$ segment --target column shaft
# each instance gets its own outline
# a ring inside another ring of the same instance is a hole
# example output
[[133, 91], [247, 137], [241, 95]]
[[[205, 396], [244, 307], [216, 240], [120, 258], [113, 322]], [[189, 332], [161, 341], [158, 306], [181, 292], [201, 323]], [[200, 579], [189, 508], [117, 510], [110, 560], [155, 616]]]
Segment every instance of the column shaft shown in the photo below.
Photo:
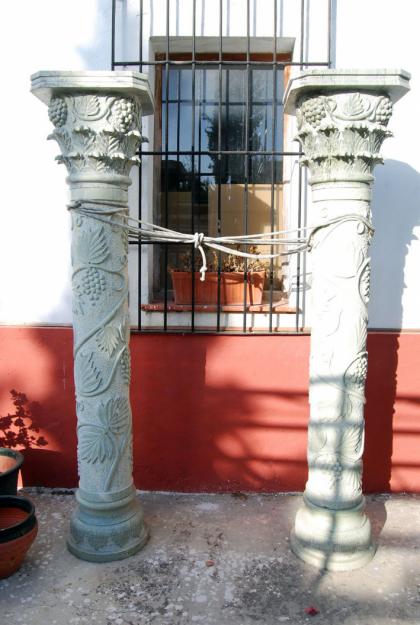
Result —
[[66, 164], [71, 195], [74, 364], [78, 426], [78, 462], [80, 481], [77, 495], [78, 507], [71, 521], [68, 545], [71, 552], [82, 559], [100, 561], [121, 559], [138, 551], [147, 539], [147, 533], [132, 477], [132, 419], [129, 396], [130, 372], [128, 294], [128, 235], [123, 226], [126, 220], [130, 169], [137, 161], [136, 152], [140, 143], [141, 108], [147, 83], [142, 75], [132, 72], [54, 73], [44, 72], [33, 77], [34, 92], [49, 103], [49, 115], [55, 129], [49, 138], [57, 140], [61, 150], [58, 161]]
[[[312, 322], [310, 364], [310, 421], [308, 431], [308, 477], [302, 505], [297, 514], [291, 536], [291, 547], [298, 556], [317, 567], [338, 570], [357, 568], [370, 560], [374, 553], [369, 520], [365, 514], [362, 490], [362, 459], [364, 444], [364, 413], [367, 354], [366, 350], [370, 270], [368, 250], [372, 233], [370, 204], [373, 166], [380, 161], [379, 150], [384, 139], [391, 134], [386, 128], [393, 108], [386, 89], [372, 73], [366, 72], [373, 88], [357, 88], [368, 78], [349, 71], [328, 70], [304, 74], [289, 91], [286, 106], [290, 113], [291, 101], [296, 108], [298, 135], [304, 153], [302, 164], [307, 165], [311, 173], [312, 201], [311, 223], [316, 227], [312, 238]], [[393, 86], [404, 81], [393, 76], [387, 79]], [[353, 88], [345, 86], [346, 80], [354, 84]]]

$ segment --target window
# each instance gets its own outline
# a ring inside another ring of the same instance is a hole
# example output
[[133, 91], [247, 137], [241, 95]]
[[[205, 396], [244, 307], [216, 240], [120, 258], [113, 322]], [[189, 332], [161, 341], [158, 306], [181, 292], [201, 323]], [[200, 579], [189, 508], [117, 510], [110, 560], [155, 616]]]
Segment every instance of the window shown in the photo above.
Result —
[[[263, 0], [257, 3], [248, 0], [180, 3], [176, 0], [112, 0], [112, 30], [111, 69], [137, 69], [148, 74], [155, 96], [155, 117], [143, 119], [143, 133], [150, 141], [140, 149], [138, 208], [134, 216], [186, 233], [202, 232], [209, 235], [239, 235], [301, 227], [306, 225], [306, 196], [305, 175], [299, 167], [300, 146], [288, 142], [286, 152], [283, 147], [282, 97], [287, 75], [292, 68], [329, 67], [335, 50], [334, 0], [322, 0], [317, 8], [316, 37], [310, 37], [309, 1], [285, 3], [280, 0]], [[242, 294], [236, 304], [228, 305], [225, 300], [224, 264], [230, 259], [218, 252], [216, 260], [208, 250], [207, 257], [213, 271], [208, 272], [206, 281], [212, 289], [212, 303], [204, 303], [199, 279], [193, 270], [193, 245], [151, 243], [140, 240], [132, 242], [130, 261], [130, 313], [138, 331], [226, 331], [301, 332], [305, 325], [307, 264], [304, 252], [283, 261], [270, 261], [264, 278], [257, 288], [263, 297], [259, 305], [253, 300], [252, 260], [238, 265], [242, 276]], [[174, 291], [175, 274], [189, 273], [189, 291], [181, 303], [177, 302]], [[196, 262], [200, 265], [200, 255], [195, 250]], [[287, 126], [284, 134], [291, 138]], [[172, 270], [187, 268], [186, 272]]]
[[[243, 65], [235, 65], [234, 61], [246, 61], [245, 54], [223, 55], [223, 60], [231, 62], [220, 70], [213, 65], [201, 65], [193, 71], [191, 66], [173, 67], [158, 66], [156, 70], [155, 99], [161, 110], [156, 113], [154, 144], [155, 158], [154, 174], [155, 222], [171, 229], [187, 233], [202, 232], [211, 236], [239, 235], [281, 229], [283, 223], [282, 206], [282, 103], [284, 79], [284, 67], [274, 70], [251, 63], [273, 60], [265, 55], [252, 55], [249, 70]], [[163, 302], [167, 290], [170, 309], [173, 299], [173, 285], [167, 275], [169, 269], [190, 269], [193, 252], [190, 246], [170, 245], [155, 250], [155, 274], [153, 296], [155, 302]], [[282, 263], [276, 260], [271, 268], [268, 262], [263, 288], [269, 290], [271, 273], [276, 300], [282, 299]], [[217, 271], [219, 263], [226, 266], [227, 255], [208, 252], [210, 264]], [[252, 308], [251, 298], [245, 301], [248, 290], [244, 289], [244, 298], [235, 306], [247, 309]], [[199, 60], [216, 61], [217, 55], [198, 55]], [[186, 60], [187, 55], [171, 55], [172, 60]], [[244, 273], [244, 262], [238, 259], [238, 265]], [[200, 263], [200, 255], [196, 252], [196, 260]]]

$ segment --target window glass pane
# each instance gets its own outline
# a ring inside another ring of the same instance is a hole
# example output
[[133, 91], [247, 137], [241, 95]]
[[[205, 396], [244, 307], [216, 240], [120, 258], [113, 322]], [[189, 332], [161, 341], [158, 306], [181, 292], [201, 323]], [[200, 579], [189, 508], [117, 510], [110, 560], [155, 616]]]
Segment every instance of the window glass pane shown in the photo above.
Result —
[[180, 98], [184, 101], [192, 101], [192, 73], [191, 69], [185, 69], [179, 70], [180, 78]]
[[214, 103], [218, 101], [219, 95], [219, 74], [217, 69], [204, 69], [198, 71], [200, 78], [198, 82], [198, 87], [197, 96], [200, 101], [206, 101]]
[[226, 76], [223, 86], [223, 92], [222, 96], [224, 102], [228, 102], [232, 104], [241, 104], [245, 102], [247, 90], [247, 72], [243, 69], [229, 69], [224, 72]]
[[[222, 89], [219, 108], [219, 68], [197, 67], [195, 74], [195, 100], [193, 106], [192, 79], [192, 68], [170, 68], [169, 103], [165, 103], [165, 68], [162, 69], [162, 146], [165, 153], [166, 105], [168, 109], [168, 150], [176, 153], [160, 157], [160, 192], [157, 199], [157, 210], [162, 224], [181, 232], [201, 232], [215, 236], [222, 235], [265, 232], [282, 228], [282, 156], [264, 153], [283, 149], [283, 71], [253, 66], [249, 72], [243, 66], [222, 69]], [[167, 252], [168, 267], [191, 266], [191, 246], [170, 245]], [[160, 254], [159, 279], [156, 292], [160, 292], [166, 274], [165, 253], [156, 246], [156, 256]], [[277, 260], [274, 264], [275, 288], [281, 288], [282, 274], [282, 262]], [[178, 154], [191, 151], [194, 143], [194, 154]], [[221, 122], [220, 147], [219, 142], [219, 118]], [[224, 151], [241, 153], [223, 154]]]

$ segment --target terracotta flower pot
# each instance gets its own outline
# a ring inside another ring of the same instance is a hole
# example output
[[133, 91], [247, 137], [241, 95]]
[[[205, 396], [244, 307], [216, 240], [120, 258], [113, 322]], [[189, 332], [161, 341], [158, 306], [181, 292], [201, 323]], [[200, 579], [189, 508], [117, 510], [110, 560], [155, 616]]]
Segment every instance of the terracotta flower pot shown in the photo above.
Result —
[[5, 578], [16, 572], [20, 567], [28, 550], [33, 542], [37, 534], [37, 521], [35, 515], [35, 508], [31, 501], [22, 497], [0, 496], [0, 578]]
[[0, 495], [17, 495], [17, 484], [19, 471], [24, 459], [23, 455], [18, 451], [13, 450], [6, 448], [0, 448]]
[[[220, 301], [222, 305], [233, 305], [244, 306], [244, 272], [222, 272], [220, 275]], [[200, 272], [195, 272], [195, 304], [217, 304], [218, 298], [218, 272], [206, 272], [205, 282], [200, 281]], [[174, 291], [174, 296], [175, 304], [182, 304], [191, 305], [192, 301], [192, 277], [191, 272], [183, 271], [172, 271], [171, 273]], [[246, 301], [247, 305], [256, 305], [261, 304], [262, 300], [265, 275], [265, 271], [250, 271], [248, 275], [246, 290]]]

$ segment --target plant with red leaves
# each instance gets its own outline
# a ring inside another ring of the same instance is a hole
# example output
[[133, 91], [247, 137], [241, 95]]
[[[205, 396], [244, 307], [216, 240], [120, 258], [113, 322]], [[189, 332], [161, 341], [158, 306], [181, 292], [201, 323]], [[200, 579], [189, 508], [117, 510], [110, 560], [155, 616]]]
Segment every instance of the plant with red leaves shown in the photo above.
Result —
[[25, 394], [12, 389], [10, 393], [15, 410], [14, 414], [8, 414], [0, 417], [0, 447], [13, 448], [17, 447], [27, 449], [46, 446], [49, 442], [41, 435], [39, 435], [40, 430], [36, 423], [40, 408], [38, 402], [30, 402]]

